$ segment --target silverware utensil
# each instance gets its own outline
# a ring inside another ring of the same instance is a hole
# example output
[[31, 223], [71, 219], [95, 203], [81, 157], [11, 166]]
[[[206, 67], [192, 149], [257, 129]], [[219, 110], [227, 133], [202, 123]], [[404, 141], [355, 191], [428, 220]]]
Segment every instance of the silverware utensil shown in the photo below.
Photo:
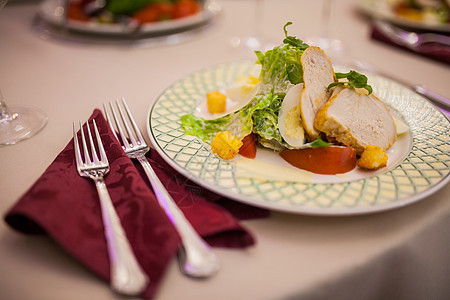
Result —
[[436, 43], [447, 46], [450, 46], [450, 37], [441, 34], [431, 33], [418, 33], [411, 31], [404, 30], [385, 21], [379, 20], [374, 20], [374, 26], [383, 33], [399, 44], [412, 49], [418, 48], [424, 44], [429, 43]]
[[123, 146], [122, 147], [127, 155], [133, 159], [137, 159], [141, 164], [154, 190], [157, 199], [160, 205], [164, 210], [180, 236], [182, 243], [178, 252], [178, 257], [181, 271], [185, 274], [192, 277], [202, 278], [212, 276], [219, 270], [220, 266], [219, 259], [209, 246], [198, 234], [178, 207], [159, 179], [146, 158], [145, 155], [150, 149], [146, 143], [138, 126], [137, 125], [125, 100], [122, 98], [122, 106], [117, 99], [115, 107], [110, 101], [109, 105], [113, 118], [109, 114], [107, 107], [103, 105], [106, 117], [114, 134], [118, 130], [121, 139], [116, 136]]
[[[93, 120], [93, 126], [100, 158], [97, 154], [88, 121], [86, 124], [89, 142], [86, 141], [82, 123], [79, 124], [80, 128], [84, 160], [81, 154], [77, 134], [75, 128], [75, 121], [73, 125], [74, 148], [77, 170], [80, 176], [89, 178], [94, 181], [99, 195], [102, 213], [102, 217], [110, 262], [111, 284], [113, 290], [124, 295], [139, 295], [145, 288], [149, 280], [147, 276], [140, 267], [134, 255], [113, 205], [103, 178], [109, 171], [109, 164], [98, 130], [95, 120]], [[90, 144], [91, 160], [87, 144]]]

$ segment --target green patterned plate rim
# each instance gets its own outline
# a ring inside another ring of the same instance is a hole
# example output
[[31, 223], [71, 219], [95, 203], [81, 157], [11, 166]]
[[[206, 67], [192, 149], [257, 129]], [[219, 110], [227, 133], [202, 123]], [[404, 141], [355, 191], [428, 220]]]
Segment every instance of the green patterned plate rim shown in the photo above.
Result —
[[302, 214], [331, 216], [365, 214], [384, 211], [402, 207], [425, 198], [447, 184], [450, 179], [450, 120], [432, 104], [427, 100], [404, 86], [380, 76], [370, 75], [369, 82], [374, 87], [374, 93], [409, 125], [409, 148], [397, 163], [390, 165], [382, 171], [346, 182], [312, 183], [302, 183], [236, 178], [234, 163], [220, 159], [209, 150], [208, 146], [195, 137], [186, 135], [181, 127], [180, 116], [192, 113], [199, 101], [207, 92], [233, 83], [238, 76], [250, 75], [255, 65], [251, 62], [234, 62], [210, 67], [191, 74], [179, 80], [162, 92], [150, 108], [148, 114], [147, 132], [154, 147], [167, 163], [190, 180], [205, 188], [237, 201], [251, 205], [279, 211]]

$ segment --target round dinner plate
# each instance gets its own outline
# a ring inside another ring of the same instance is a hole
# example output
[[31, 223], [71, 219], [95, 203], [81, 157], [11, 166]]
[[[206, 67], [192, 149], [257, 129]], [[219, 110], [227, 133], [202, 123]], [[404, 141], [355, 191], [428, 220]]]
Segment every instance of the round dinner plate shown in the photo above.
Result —
[[[369, 77], [369, 82], [372, 86], [376, 95], [400, 118], [410, 127], [409, 132], [399, 137], [397, 141], [387, 152], [389, 159], [387, 167], [373, 172], [357, 168], [347, 174], [337, 175], [314, 175], [312, 182], [300, 182], [278, 181], [237, 177], [235, 160], [228, 161], [218, 158], [207, 145], [194, 136], [186, 135], [181, 127], [180, 116], [192, 113], [206, 93], [234, 83], [236, 77], [254, 74], [255, 62], [236, 62], [211, 67], [191, 74], [176, 82], [162, 93], [150, 108], [148, 116], [147, 132], [156, 151], [176, 170], [192, 181], [207, 189], [240, 202], [269, 209], [293, 213], [331, 216], [364, 214], [377, 212], [398, 208], [417, 201], [433, 193], [450, 181], [450, 121], [431, 103], [407, 88], [386, 78], [374, 75]], [[283, 162], [275, 152], [259, 149], [257, 159], [298, 170]]]
[[[144, 24], [140, 27], [140, 33], [148, 35], [153, 34], [159, 34], [163, 32], [182, 30], [201, 25], [207, 23], [213, 19], [216, 14], [214, 6], [205, 5], [203, 10], [194, 15], [183, 18], [152, 23]], [[66, 25], [68, 29], [86, 33], [97, 34], [120, 35], [127, 35], [130, 33], [130, 29], [120, 24], [112, 24], [93, 22], [86, 22], [69, 19]], [[65, 0], [45, 0], [40, 4], [39, 15], [46, 21], [57, 26], [61, 26], [64, 20], [62, 12]]]
[[358, 0], [358, 3], [361, 9], [367, 14], [373, 17], [386, 20], [397, 25], [422, 30], [428, 30], [446, 32], [450, 32], [450, 24], [442, 24], [423, 21], [417, 21], [404, 17], [398, 16], [393, 12], [388, 0]]

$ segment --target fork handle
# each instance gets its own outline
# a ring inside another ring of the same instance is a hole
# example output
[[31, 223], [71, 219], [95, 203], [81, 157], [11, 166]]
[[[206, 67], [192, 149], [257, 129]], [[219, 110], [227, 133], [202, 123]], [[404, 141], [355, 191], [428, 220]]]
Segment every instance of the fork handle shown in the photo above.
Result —
[[181, 270], [184, 274], [194, 277], [208, 277], [214, 274], [218, 271], [220, 266], [219, 259], [209, 246], [198, 234], [189, 222], [176, 204], [159, 179], [144, 155], [137, 157], [143, 168], [151, 184], [157, 199], [160, 205], [166, 213], [172, 223], [179, 234], [182, 242], [178, 254], [179, 262]]
[[147, 276], [140, 267], [134, 255], [113, 205], [105, 184], [103, 178], [97, 178], [95, 183], [99, 196], [101, 205], [102, 217], [110, 262], [111, 282], [112, 289], [121, 294], [128, 295], [139, 295], [147, 285], [149, 280]]

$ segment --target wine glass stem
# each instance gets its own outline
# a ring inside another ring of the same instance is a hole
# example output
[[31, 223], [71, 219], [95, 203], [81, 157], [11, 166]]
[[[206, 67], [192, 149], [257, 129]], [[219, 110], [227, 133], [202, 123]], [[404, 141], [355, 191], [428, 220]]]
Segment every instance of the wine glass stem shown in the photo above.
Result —
[[6, 122], [8, 122], [16, 118], [17, 115], [15, 114], [10, 115], [5, 101], [4, 100], [1, 90], [0, 91], [0, 124]]
[[3, 100], [3, 96], [1, 90], [0, 91], [0, 122], [2, 122], [8, 118], [7, 108], [6, 104]]

